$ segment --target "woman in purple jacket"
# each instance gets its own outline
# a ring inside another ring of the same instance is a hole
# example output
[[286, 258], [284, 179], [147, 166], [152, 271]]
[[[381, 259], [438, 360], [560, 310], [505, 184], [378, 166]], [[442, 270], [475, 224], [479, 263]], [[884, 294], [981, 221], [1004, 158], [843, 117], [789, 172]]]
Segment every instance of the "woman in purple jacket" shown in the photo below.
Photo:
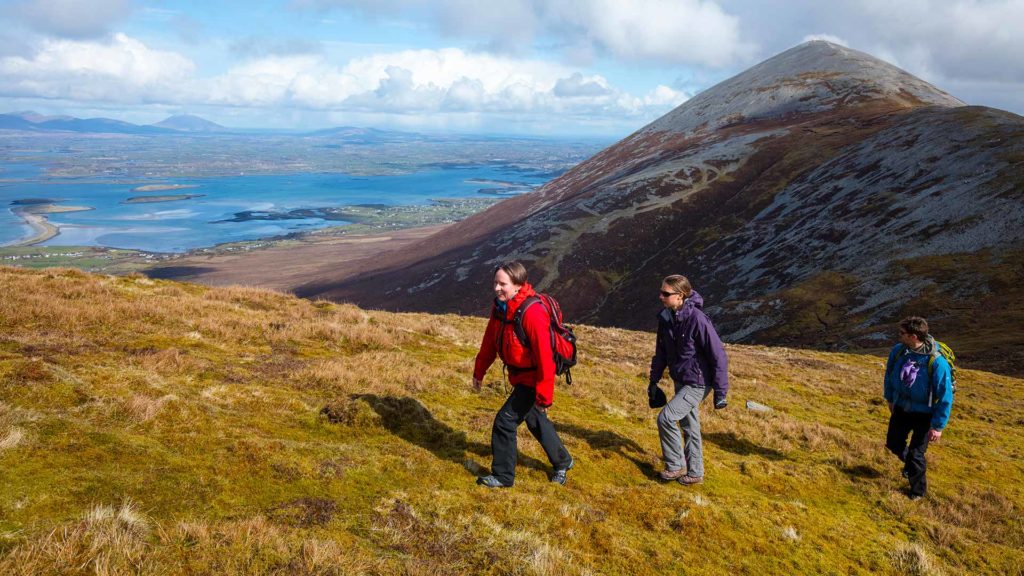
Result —
[[[699, 410], [699, 403], [714, 390], [714, 404], [716, 409], [726, 408], [728, 387], [727, 357], [723, 345], [710, 320], [703, 311], [703, 299], [691, 286], [687, 278], [680, 275], [672, 275], [665, 278], [661, 287], [660, 299], [665, 308], [659, 313], [656, 350], [651, 362], [648, 393], [651, 406], [656, 407], [664, 403], [664, 395], [658, 387], [666, 366], [674, 383], [675, 395], [664, 406], [657, 418], [665, 468], [659, 475], [665, 481], [675, 480], [684, 485], [701, 484], [704, 475]], [[682, 436], [685, 432], [685, 456]]]

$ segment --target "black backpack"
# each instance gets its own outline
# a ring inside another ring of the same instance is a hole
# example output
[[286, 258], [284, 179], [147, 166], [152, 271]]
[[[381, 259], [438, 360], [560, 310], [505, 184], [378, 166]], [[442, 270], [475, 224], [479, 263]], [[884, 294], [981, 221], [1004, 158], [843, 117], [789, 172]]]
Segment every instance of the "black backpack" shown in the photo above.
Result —
[[[548, 294], [539, 294], [526, 298], [516, 311], [511, 320], [506, 320], [495, 307], [493, 315], [503, 324], [498, 336], [498, 351], [500, 356], [503, 350], [502, 341], [505, 324], [512, 323], [515, 336], [526, 349], [530, 348], [530, 343], [523, 327], [523, 318], [526, 311], [530, 306], [539, 303], [544, 306], [550, 319], [549, 330], [556, 376], [565, 375], [567, 386], [572, 384], [571, 368], [577, 364], [577, 339], [571, 327], [563, 324], [561, 308], [556, 300]], [[534, 369], [515, 367], [504, 363], [511, 373]]]

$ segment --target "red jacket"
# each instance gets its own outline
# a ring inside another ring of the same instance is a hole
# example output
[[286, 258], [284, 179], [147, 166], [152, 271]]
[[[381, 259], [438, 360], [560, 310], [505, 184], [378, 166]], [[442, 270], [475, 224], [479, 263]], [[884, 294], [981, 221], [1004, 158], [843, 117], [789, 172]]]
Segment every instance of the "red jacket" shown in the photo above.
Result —
[[527, 309], [523, 319], [523, 327], [530, 344], [529, 348], [523, 347], [515, 335], [512, 320], [516, 311], [525, 299], [536, 294], [531, 285], [527, 282], [508, 304], [505, 317], [507, 322], [503, 324], [495, 315], [499, 313], [493, 308], [475, 363], [474, 378], [481, 380], [498, 355], [498, 336], [502, 329], [502, 358], [510, 367], [528, 368], [528, 370], [509, 370], [509, 382], [514, 385], [525, 385], [536, 389], [536, 403], [545, 408], [553, 403], [555, 368], [550, 340], [550, 319], [543, 304], [534, 304]]

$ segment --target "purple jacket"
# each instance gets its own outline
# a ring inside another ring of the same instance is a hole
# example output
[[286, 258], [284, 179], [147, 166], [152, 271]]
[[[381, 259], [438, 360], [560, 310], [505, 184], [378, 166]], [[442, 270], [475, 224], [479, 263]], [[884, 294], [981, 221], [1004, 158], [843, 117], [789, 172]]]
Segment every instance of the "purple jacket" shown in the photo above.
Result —
[[655, 384], [661, 379], [664, 369], [668, 366], [670, 375], [676, 384], [701, 387], [710, 386], [714, 388], [716, 401], [726, 396], [728, 391], [728, 359], [722, 343], [710, 320], [703, 311], [703, 298], [694, 290], [681, 309], [673, 314], [668, 308], [659, 312], [656, 350], [651, 362], [650, 383]]

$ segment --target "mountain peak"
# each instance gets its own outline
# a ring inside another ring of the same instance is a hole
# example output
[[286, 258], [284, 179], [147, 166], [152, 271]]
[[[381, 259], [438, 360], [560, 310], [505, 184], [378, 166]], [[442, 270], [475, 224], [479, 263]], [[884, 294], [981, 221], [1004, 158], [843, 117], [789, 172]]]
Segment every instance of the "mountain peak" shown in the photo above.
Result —
[[827, 112], [839, 106], [850, 107], [872, 103], [883, 103], [902, 108], [925, 106], [959, 107], [966, 105], [962, 101], [893, 65], [862, 52], [823, 40], [813, 40], [798, 45], [706, 90], [644, 128], [642, 132], [677, 132], [682, 133], [709, 130], [742, 121], [754, 121], [795, 115]]

